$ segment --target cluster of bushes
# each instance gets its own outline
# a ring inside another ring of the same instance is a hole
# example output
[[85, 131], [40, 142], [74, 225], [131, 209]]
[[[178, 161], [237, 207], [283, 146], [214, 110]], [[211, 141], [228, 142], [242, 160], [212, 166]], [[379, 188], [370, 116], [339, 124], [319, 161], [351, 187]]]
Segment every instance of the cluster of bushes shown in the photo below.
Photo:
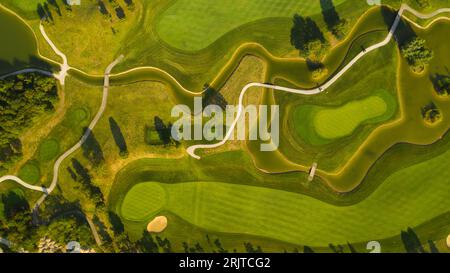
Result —
[[438, 122], [440, 119], [441, 121], [441, 113], [438, 107], [432, 102], [430, 102], [430, 103], [424, 106], [421, 110], [423, 119], [428, 123], [432, 124]]
[[450, 75], [446, 75], [440, 74], [436, 73], [438, 74], [432, 75], [430, 76], [430, 80], [432, 81], [434, 88], [439, 95], [444, 96], [449, 96], [450, 94]]
[[423, 70], [425, 65], [427, 65], [434, 55], [432, 50], [428, 49], [426, 46], [426, 41], [418, 37], [414, 37], [405, 43], [401, 46], [401, 52], [403, 56], [407, 61], [409, 65], [413, 67], [414, 70], [419, 72]]
[[429, 0], [410, 0], [410, 3], [417, 6], [422, 9], [430, 7], [430, 5]]
[[26, 129], [33, 125], [42, 114], [54, 111], [54, 106], [58, 100], [57, 87], [55, 79], [35, 73], [30, 73], [9, 77], [0, 81], [0, 166], [5, 166], [9, 163], [11, 163], [21, 156], [21, 143], [19, 139], [21, 133]]

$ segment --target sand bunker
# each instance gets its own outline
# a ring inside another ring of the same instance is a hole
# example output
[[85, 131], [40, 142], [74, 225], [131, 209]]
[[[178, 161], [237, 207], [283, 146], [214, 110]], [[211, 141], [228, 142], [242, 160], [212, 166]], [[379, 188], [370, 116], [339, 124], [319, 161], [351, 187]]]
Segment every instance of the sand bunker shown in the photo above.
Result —
[[147, 227], [147, 231], [150, 232], [162, 232], [167, 226], [167, 218], [164, 216], [158, 216], [148, 223]]
[[447, 238], [446, 243], [448, 248], [450, 249], [450, 235], [448, 235]]

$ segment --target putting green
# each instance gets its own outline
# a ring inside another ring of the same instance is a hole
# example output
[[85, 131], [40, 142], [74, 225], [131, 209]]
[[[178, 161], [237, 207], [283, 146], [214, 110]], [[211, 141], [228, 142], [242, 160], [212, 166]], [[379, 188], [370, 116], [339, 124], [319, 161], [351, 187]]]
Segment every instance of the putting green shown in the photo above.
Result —
[[153, 214], [158, 211], [164, 206], [166, 201], [164, 188], [155, 183], [146, 183], [144, 184], [139, 184], [132, 188], [127, 194], [124, 200], [122, 208], [122, 216], [128, 220], [136, 221], [140, 221], [144, 220]]
[[396, 104], [395, 98], [388, 91], [382, 90], [378, 90], [375, 95], [367, 97], [363, 99], [349, 102], [341, 106], [331, 108], [327, 107], [312, 105], [304, 105], [300, 106], [295, 110], [294, 115], [295, 128], [297, 133], [311, 144], [318, 145], [329, 143], [331, 140], [351, 135], [360, 125], [385, 121], [391, 118], [395, 112]]
[[[291, 17], [296, 13], [306, 16], [316, 14], [321, 12], [321, 8], [320, 1], [303, 1], [281, 0], [264, 1], [254, 0], [179, 0], [162, 13], [156, 25], [156, 29], [158, 34], [164, 41], [177, 48], [184, 50], [199, 50], [206, 47], [228, 32], [244, 24], [261, 19], [273, 17]], [[347, 0], [333, 0], [334, 5], [341, 4]]]
[[377, 96], [372, 96], [362, 100], [350, 102], [341, 107], [333, 109], [323, 109], [317, 112], [314, 118], [314, 125], [318, 134], [323, 138], [330, 139], [342, 137], [351, 134], [362, 122], [383, 115], [387, 109], [387, 103], [381, 98]]
[[131, 218], [145, 222], [162, 210], [168, 210], [197, 226], [214, 231], [257, 235], [294, 243], [316, 246], [323, 246], [331, 243], [362, 242], [395, 236], [408, 227], [415, 227], [437, 216], [449, 211], [450, 203], [449, 197], [450, 192], [448, 160], [450, 160], [450, 150], [437, 157], [401, 170], [389, 176], [377, 190], [363, 201], [354, 205], [341, 207], [328, 204], [307, 196], [289, 192], [259, 187], [213, 182], [192, 182], [171, 184], [148, 182], [135, 185], [126, 196], [122, 204], [122, 217]]

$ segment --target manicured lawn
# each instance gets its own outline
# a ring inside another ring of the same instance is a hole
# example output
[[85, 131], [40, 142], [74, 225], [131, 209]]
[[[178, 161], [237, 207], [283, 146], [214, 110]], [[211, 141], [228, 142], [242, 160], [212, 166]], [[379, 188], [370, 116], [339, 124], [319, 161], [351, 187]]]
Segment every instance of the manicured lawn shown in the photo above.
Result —
[[38, 156], [39, 160], [44, 161], [48, 161], [53, 159], [58, 155], [59, 151], [59, 146], [58, 142], [54, 139], [48, 139], [41, 143], [39, 148], [39, 152]]
[[[148, 219], [161, 211], [159, 207], [172, 212], [193, 224], [206, 229], [220, 232], [252, 234], [277, 239], [288, 242], [316, 246], [322, 246], [333, 243], [359, 242], [385, 238], [396, 235], [408, 227], [414, 227], [448, 211], [450, 204], [450, 185], [447, 180], [450, 173], [447, 163], [450, 159], [450, 150], [440, 156], [407, 168], [393, 174], [371, 195], [360, 203], [345, 207], [334, 206], [303, 195], [282, 191], [250, 186], [209, 182], [197, 182], [170, 184], [151, 182], [139, 184], [125, 198], [122, 209], [134, 206], [136, 201], [152, 198], [152, 203], [146, 212], [142, 211], [132, 215]], [[160, 187], [167, 191], [167, 198], [163, 198], [164, 194]]]
[[325, 107], [310, 105], [299, 106], [294, 113], [294, 122], [297, 133], [310, 143], [314, 145], [325, 143], [329, 140], [340, 138], [352, 134], [356, 128], [362, 124], [382, 122], [392, 117], [396, 109], [396, 100], [390, 92], [381, 90], [376, 91], [374, 95], [359, 100], [351, 101], [343, 105], [336, 107]]
[[130, 220], [141, 221], [146, 219], [156, 211], [158, 211], [165, 205], [166, 199], [165, 192], [164, 188], [154, 183], [143, 183], [135, 186], [131, 190], [126, 196], [122, 208], [122, 214], [125, 219]]
[[[164, 41], [177, 48], [184, 50], [198, 50], [207, 46], [226, 33], [243, 24], [261, 19], [272, 17], [291, 17], [296, 13], [306, 16], [316, 14], [321, 12], [320, 1], [302, 1], [280, 0], [269, 1], [249, 0], [178, 0], [165, 11], [160, 16], [159, 20], [156, 25], [157, 32]], [[335, 0], [333, 4], [337, 5], [347, 0]]]
[[372, 96], [359, 101], [350, 102], [341, 107], [333, 109], [325, 109], [319, 110], [314, 118], [314, 125], [318, 134], [327, 139], [339, 138], [350, 134], [362, 123], [368, 120], [381, 116], [386, 112], [388, 107], [386, 102], [381, 98], [377, 96]]

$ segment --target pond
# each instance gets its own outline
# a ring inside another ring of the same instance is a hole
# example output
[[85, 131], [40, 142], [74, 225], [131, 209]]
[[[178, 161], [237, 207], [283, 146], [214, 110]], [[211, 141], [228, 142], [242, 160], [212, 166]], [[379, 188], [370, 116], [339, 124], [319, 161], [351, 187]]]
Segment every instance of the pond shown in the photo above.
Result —
[[45, 68], [48, 66], [38, 57], [37, 44], [35, 37], [31, 29], [19, 18], [4, 8], [0, 7], [0, 36], [2, 37], [2, 41], [0, 44], [0, 74], [4, 74], [28, 67], [36, 67]]

